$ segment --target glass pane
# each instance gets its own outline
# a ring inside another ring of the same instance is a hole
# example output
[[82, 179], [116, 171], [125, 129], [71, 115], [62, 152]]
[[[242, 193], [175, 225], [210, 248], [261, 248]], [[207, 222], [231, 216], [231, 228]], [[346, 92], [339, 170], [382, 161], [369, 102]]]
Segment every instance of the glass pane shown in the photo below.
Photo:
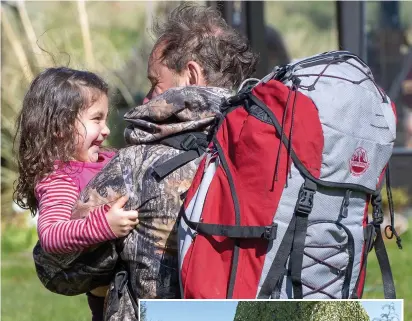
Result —
[[[337, 17], [336, 14], [336, 5], [334, 1], [325, 2], [311, 1], [306, 2], [298, 1], [267, 1], [265, 4], [265, 21], [269, 31], [268, 43], [270, 59], [269, 67], [273, 67], [284, 60], [284, 52], [287, 52], [288, 56], [291, 60], [327, 51], [338, 49]], [[284, 43], [284, 51], [281, 47], [280, 43]]]
[[412, 2], [394, 1], [386, 1], [384, 2], [366, 2], [366, 19], [368, 62], [378, 83], [383, 87], [397, 106], [398, 124], [397, 145], [412, 148], [412, 52], [411, 48], [412, 22], [411, 18], [412, 14]]

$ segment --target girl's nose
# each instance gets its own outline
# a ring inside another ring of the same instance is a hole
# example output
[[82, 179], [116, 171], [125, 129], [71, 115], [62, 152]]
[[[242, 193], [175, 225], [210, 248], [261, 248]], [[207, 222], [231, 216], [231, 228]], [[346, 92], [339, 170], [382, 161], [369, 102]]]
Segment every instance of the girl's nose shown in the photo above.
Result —
[[110, 130], [107, 125], [106, 123], [104, 126], [104, 127], [101, 132], [101, 135], [105, 137], [109, 135], [110, 134]]

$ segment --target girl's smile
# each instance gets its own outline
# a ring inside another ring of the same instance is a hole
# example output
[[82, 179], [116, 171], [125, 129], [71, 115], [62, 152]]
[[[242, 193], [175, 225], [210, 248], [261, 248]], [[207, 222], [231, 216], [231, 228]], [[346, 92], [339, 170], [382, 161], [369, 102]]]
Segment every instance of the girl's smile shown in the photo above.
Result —
[[91, 162], [97, 162], [99, 157], [100, 147], [110, 133], [110, 131], [106, 124], [108, 112], [108, 99], [107, 95], [102, 94], [91, 106], [81, 112], [78, 118], [76, 125], [79, 135], [76, 150], [76, 158], [78, 161]]

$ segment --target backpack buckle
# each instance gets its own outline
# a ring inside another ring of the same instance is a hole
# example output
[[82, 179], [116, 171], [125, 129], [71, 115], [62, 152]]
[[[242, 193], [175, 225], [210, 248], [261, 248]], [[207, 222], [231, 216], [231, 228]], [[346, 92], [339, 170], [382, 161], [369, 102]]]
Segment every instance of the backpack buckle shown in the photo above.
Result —
[[263, 238], [269, 241], [275, 240], [277, 235], [277, 224], [275, 223], [271, 223], [273, 224], [269, 226], [265, 226], [263, 236], [262, 234], [262, 238]]
[[182, 150], [188, 151], [192, 149], [193, 149], [194, 146], [197, 146], [197, 139], [194, 135], [190, 134], [182, 141], [181, 146], [184, 149]]
[[247, 91], [241, 92], [233, 96], [227, 98], [223, 98], [222, 100], [221, 109], [224, 110], [228, 109], [229, 107], [237, 105], [239, 103], [248, 97], [251, 90], [249, 89], [245, 90]]
[[297, 205], [296, 212], [301, 214], [308, 215], [311, 213], [313, 206], [313, 200], [315, 192], [315, 191], [308, 189], [304, 186], [300, 189], [299, 198]]
[[374, 226], [379, 225], [383, 223], [384, 216], [383, 213], [382, 208], [379, 203], [379, 205], [377, 205], [373, 206], [373, 210], [372, 214], [373, 224], [376, 225]]
[[377, 226], [383, 223], [384, 215], [383, 216], [382, 203], [382, 198], [380, 192], [378, 195], [374, 196], [372, 196], [371, 201], [373, 209], [372, 214], [372, 220], [373, 225]]

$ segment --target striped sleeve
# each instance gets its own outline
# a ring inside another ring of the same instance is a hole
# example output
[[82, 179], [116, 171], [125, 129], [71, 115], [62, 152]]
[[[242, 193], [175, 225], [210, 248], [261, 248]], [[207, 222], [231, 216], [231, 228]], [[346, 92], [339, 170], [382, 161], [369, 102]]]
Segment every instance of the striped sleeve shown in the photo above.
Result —
[[106, 218], [106, 214], [110, 207], [106, 205], [95, 208], [84, 219], [71, 220], [71, 213], [79, 195], [78, 189], [70, 177], [63, 173], [61, 174], [53, 174], [39, 183], [36, 187], [36, 193], [38, 200], [39, 207], [38, 230], [39, 239], [42, 247], [46, 252], [53, 253], [67, 253], [79, 251], [98, 243], [116, 238], [109, 225]]

